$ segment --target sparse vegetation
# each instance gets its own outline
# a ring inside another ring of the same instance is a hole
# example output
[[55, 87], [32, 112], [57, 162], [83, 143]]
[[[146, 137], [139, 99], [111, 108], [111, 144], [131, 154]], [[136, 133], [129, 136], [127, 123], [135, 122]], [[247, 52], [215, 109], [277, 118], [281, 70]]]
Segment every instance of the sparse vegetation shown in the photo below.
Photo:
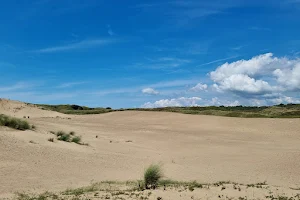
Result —
[[31, 127], [27, 121], [12, 117], [7, 116], [3, 114], [0, 114], [0, 126], [5, 126], [19, 130], [26, 130], [31, 128]]
[[66, 133], [61, 134], [63, 135], [59, 135], [57, 139], [62, 141], [69, 142], [71, 141], [71, 135]]
[[85, 106], [73, 105], [53, 105], [39, 104], [35, 104], [45, 110], [50, 110], [55, 111], [66, 114], [75, 114], [79, 115], [90, 114], [98, 114], [107, 113], [113, 111], [110, 107], [110, 110], [109, 107], [105, 108], [90, 108]]
[[[58, 140], [68, 142], [72, 142], [77, 144], [84, 145], [88, 146], [88, 143], [83, 143], [81, 137], [82, 136], [76, 136], [76, 133], [73, 131], [68, 132], [70, 133], [63, 132], [65, 131], [61, 131], [53, 132], [55, 131], [51, 131], [49, 132], [55, 135], [56, 135], [57, 139]], [[54, 142], [54, 139], [53, 138], [49, 138], [52, 139], [53, 139]], [[47, 140], [50, 141], [49, 139]]]
[[73, 105], [37, 105], [43, 109], [51, 110], [67, 114], [99, 114], [111, 112], [122, 111], [126, 110], [139, 111], [152, 111], [173, 112], [187, 114], [206, 115], [210, 115], [232, 117], [255, 118], [300, 118], [300, 104], [289, 104], [285, 105], [280, 103], [279, 105], [269, 106], [263, 106], [259, 107], [255, 106], [219, 106], [208, 106], [202, 107], [198, 106], [190, 107], [175, 107], [153, 108], [135, 108], [123, 109], [125, 108], [117, 109], [108, 109], [111, 107], [103, 108], [90, 108], [85, 106]]
[[54, 142], [54, 138], [49, 138], [48, 141], [50, 142]]
[[[53, 199], [60, 200], [71, 199], [75, 200], [80, 199], [125, 199], [149, 199], [150, 196], [153, 199], [161, 199], [165, 198], [160, 190], [158, 193], [154, 192], [155, 195], [152, 195], [153, 191], [147, 191], [141, 190], [136, 187], [137, 181], [128, 181], [124, 182], [112, 181], [103, 181], [98, 183], [93, 183], [89, 186], [71, 189], [68, 189], [62, 192], [52, 193], [46, 192], [39, 194], [35, 194], [17, 193], [15, 199], [20, 200], [44, 200]], [[175, 193], [177, 191], [181, 198], [180, 193], [184, 191], [188, 192], [192, 192], [198, 188], [203, 188], [203, 184], [200, 184], [195, 181], [191, 182], [184, 182], [169, 180], [161, 180], [157, 182], [158, 186], [161, 184], [167, 184], [169, 188], [169, 192]], [[299, 194], [295, 194], [281, 193], [276, 192], [276, 194], [271, 194], [266, 195], [264, 199], [277, 200], [299, 200], [300, 196]], [[217, 198], [222, 199], [238, 199], [240, 200], [253, 199], [243, 195], [239, 196], [231, 197], [226, 194], [215, 194]], [[232, 182], [228, 182], [220, 181], [216, 187], [224, 187], [223, 184], [233, 184]], [[195, 196], [191, 196], [191, 199], [199, 199]], [[234, 183], [238, 187], [243, 184]], [[180, 187], [174, 190], [174, 185]], [[274, 190], [278, 191], [276, 186]], [[260, 185], [258, 183], [253, 185]], [[211, 184], [204, 184], [206, 185], [213, 185]], [[230, 187], [226, 188], [230, 190]]]
[[19, 200], [41, 200], [54, 199], [58, 199], [56, 200], [60, 199], [58, 195], [53, 193], [47, 192], [43, 192], [45, 193], [38, 194], [38, 195], [22, 193], [17, 193], [16, 195], [16, 199]]
[[144, 174], [144, 182], [146, 189], [150, 188], [151, 187], [156, 187], [159, 181], [163, 176], [163, 173], [161, 167], [158, 165], [151, 164], [145, 171]]
[[72, 138], [71, 142], [78, 143], [76, 144], [81, 144], [81, 137], [80, 136], [76, 136]]

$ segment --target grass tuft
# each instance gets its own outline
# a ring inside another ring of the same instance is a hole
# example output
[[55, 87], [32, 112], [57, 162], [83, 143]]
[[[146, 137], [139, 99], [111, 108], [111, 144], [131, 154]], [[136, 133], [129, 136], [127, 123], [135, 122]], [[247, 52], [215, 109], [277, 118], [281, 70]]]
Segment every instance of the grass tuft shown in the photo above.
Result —
[[71, 138], [71, 135], [69, 134], [63, 133], [65, 134], [63, 134], [59, 136], [58, 137], [57, 139], [61, 141], [70, 142]]
[[157, 186], [157, 185], [159, 181], [163, 176], [163, 173], [161, 167], [158, 165], [151, 164], [145, 171], [144, 174], [144, 182], [146, 189], [148, 188]]
[[76, 136], [72, 138], [71, 142], [78, 143], [76, 144], [81, 144], [81, 137], [80, 136]]
[[0, 114], [0, 126], [5, 126], [19, 130], [26, 130], [31, 128], [28, 122], [27, 121], [12, 117], [7, 116], [3, 114]]

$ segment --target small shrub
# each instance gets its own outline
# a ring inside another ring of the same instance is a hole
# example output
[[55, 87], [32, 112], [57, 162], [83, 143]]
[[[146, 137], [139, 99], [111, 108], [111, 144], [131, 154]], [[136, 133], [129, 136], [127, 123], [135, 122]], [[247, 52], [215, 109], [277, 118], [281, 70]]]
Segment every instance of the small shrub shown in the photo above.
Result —
[[51, 134], [55, 134], [55, 132], [54, 131], [50, 131]]
[[203, 188], [203, 185], [195, 181], [194, 181], [190, 183], [188, 187], [189, 190], [192, 191], [196, 188]]
[[77, 136], [76, 136], [72, 138], [71, 142], [78, 143], [76, 144], [81, 144], [81, 137]]
[[50, 142], [54, 142], [54, 138], [49, 138], [48, 141]]
[[64, 134], [60, 136], [59, 135], [58, 140], [59, 140], [67, 142], [70, 142], [71, 135], [69, 134]]
[[73, 136], [75, 135], [75, 132], [73, 131], [72, 130], [69, 134]]
[[33, 124], [31, 127], [32, 130], [35, 130], [36, 128], [35, 124], [34, 126]]
[[0, 126], [5, 126], [16, 129], [21, 130], [25, 130], [30, 129], [30, 125], [29, 124], [27, 121], [12, 117], [7, 116], [2, 114], [0, 114]]
[[159, 180], [163, 177], [163, 173], [160, 166], [152, 164], [145, 170], [144, 175], [144, 180], [146, 189], [150, 187], [155, 187], [158, 183]]
[[66, 135], [66, 133], [62, 131], [58, 131], [56, 134], [57, 138], [58, 137], [65, 135]]

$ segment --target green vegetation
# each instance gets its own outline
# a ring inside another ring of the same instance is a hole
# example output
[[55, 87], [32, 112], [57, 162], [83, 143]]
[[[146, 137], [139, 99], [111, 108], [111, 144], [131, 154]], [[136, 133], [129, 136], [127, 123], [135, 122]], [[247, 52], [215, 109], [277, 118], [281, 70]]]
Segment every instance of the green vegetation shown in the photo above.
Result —
[[5, 126], [19, 130], [26, 130], [31, 128], [31, 127], [27, 121], [12, 117], [7, 116], [2, 114], [0, 114], [0, 126]]
[[151, 164], [145, 171], [144, 174], [144, 183], [146, 188], [155, 187], [158, 185], [158, 181], [163, 177], [163, 173], [161, 167], [158, 165]]
[[93, 184], [89, 186], [73, 189], [68, 189], [65, 191], [61, 193], [64, 195], [73, 195], [78, 196], [85, 193], [92, 192], [99, 190], [98, 184], [94, 183], [96, 184]]
[[250, 106], [236, 106], [232, 107], [218, 106], [213, 106], [201, 107], [197, 106], [193, 107], [173, 107], [157, 108], [141, 109], [143, 108], [135, 109], [127, 109], [129, 110], [152, 111], [174, 112], [179, 113], [187, 114], [208, 115], [222, 116], [231, 117], [256, 118], [300, 118], [300, 104], [286, 104], [288, 105], [279, 104], [281, 105], [271, 106], [254, 107]]
[[210, 115], [232, 117], [255, 118], [300, 118], [300, 104], [286, 104], [288, 105], [281, 104], [273, 106], [264, 106], [260, 107], [254, 106], [235, 106], [231, 107], [219, 106], [210, 106], [202, 107], [198, 106], [190, 107], [176, 107], [154, 108], [139, 108], [117, 109], [111, 109], [110, 107], [104, 108], [90, 108], [85, 106], [73, 105], [46, 105], [37, 105], [43, 109], [51, 110], [67, 114], [78, 114], [76, 115], [85, 114], [99, 114], [111, 112], [123, 111], [127, 110], [138, 111], [149, 111], [172, 112], [181, 113], [185, 114], [206, 115]]
[[72, 138], [71, 142], [73, 142], [79, 144], [81, 143], [81, 137], [80, 136], [76, 136]]
[[37, 195], [22, 193], [17, 193], [16, 195], [16, 199], [19, 200], [41, 200], [56, 199], [60, 199], [59, 196], [53, 193], [47, 192], [45, 192]]
[[[73, 131], [72, 131], [68, 133], [67, 133], [63, 131], [59, 131], [55, 133], [54, 131], [50, 131], [50, 133], [54, 134], [55, 136], [56, 134], [57, 140], [68, 142], [71, 142], [82, 145], [89, 145], [86, 143], [82, 143], [81, 137], [80, 136], [76, 136], [76, 133]], [[54, 140], [53, 138], [51, 138], [47, 141], [53, 142]], [[49, 140], [51, 139], [52, 140], [51, 141]]]
[[78, 115], [89, 114], [99, 114], [111, 112], [113, 111], [110, 107], [104, 108], [90, 108], [85, 106], [73, 105], [53, 105], [39, 104], [35, 104], [38, 106], [42, 109], [55, 111], [66, 114], [74, 114]]

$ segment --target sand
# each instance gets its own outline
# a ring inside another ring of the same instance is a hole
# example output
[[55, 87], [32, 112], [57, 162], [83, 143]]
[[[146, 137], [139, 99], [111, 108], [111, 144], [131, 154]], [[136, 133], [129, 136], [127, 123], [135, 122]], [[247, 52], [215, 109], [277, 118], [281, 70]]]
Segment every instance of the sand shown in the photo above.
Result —
[[[152, 163], [161, 163], [166, 178], [183, 181], [197, 180], [202, 183], [211, 183], [219, 181], [232, 181], [244, 184], [262, 182], [266, 182], [273, 187], [290, 188], [300, 188], [300, 119], [279, 119], [233, 118], [213, 116], [190, 115], [174, 113], [158, 112], [126, 111], [95, 115], [67, 115], [51, 111], [43, 110], [37, 107], [20, 102], [1, 99], [0, 104], [0, 113], [21, 118], [29, 116], [28, 121], [36, 126], [36, 130], [19, 131], [4, 127], [0, 127], [0, 197], [9, 195], [17, 191], [29, 191], [33, 192], [50, 191], [60, 191], [67, 188], [88, 185], [92, 181], [116, 180], [121, 181], [141, 179], [145, 168]], [[56, 138], [50, 131], [75, 131], [89, 146], [81, 145], [59, 141], [49, 142], [48, 138]]]

